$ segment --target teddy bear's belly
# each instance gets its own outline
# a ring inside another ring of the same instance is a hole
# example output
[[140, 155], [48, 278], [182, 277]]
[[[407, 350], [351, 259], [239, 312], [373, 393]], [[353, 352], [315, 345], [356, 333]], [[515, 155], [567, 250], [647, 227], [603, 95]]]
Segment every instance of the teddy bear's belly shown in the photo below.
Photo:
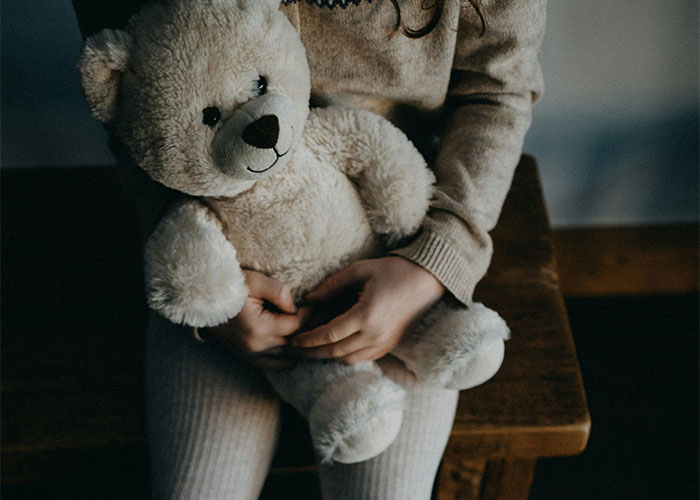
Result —
[[312, 162], [299, 169], [291, 164], [283, 171], [256, 184], [254, 188], [231, 199], [216, 199], [211, 203], [224, 224], [226, 236], [234, 244], [241, 267], [259, 271], [287, 283], [297, 299], [314, 287], [330, 274], [359, 259], [378, 255], [382, 249], [381, 243], [371, 229], [363, 205], [351, 181], [343, 174], [329, 166], [323, 167]]

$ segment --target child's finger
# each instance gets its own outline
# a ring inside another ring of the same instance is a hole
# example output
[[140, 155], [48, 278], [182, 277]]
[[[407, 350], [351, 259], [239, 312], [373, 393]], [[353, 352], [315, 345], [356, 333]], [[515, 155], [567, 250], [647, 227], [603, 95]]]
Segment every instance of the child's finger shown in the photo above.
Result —
[[292, 314], [296, 313], [297, 308], [292, 296], [289, 286], [282, 282], [257, 272], [246, 271], [245, 274], [250, 296], [266, 300], [285, 313]]
[[308, 301], [313, 302], [328, 300], [356, 286], [366, 280], [368, 276], [361, 263], [355, 263], [349, 267], [330, 276], [323, 281], [318, 287], [307, 294], [304, 299]]
[[351, 365], [363, 361], [372, 361], [380, 358], [385, 354], [380, 350], [373, 346], [362, 348], [345, 356], [338, 360], [339, 361], [345, 364]]
[[303, 357], [315, 359], [334, 359], [341, 358], [364, 349], [366, 345], [367, 340], [361, 336], [362, 335], [358, 332], [338, 342], [311, 348], [291, 348], [290, 353]]
[[292, 335], [299, 332], [300, 329], [304, 328], [304, 325], [306, 325], [313, 312], [313, 309], [307, 306], [303, 306], [299, 308], [294, 316], [297, 320], [298, 325], [295, 331], [280, 334], [285, 336]]
[[271, 312], [267, 312], [264, 325], [261, 332], [262, 333], [278, 338], [281, 343], [287, 343], [286, 337], [296, 332], [298, 332], [304, 323], [305, 317], [301, 314], [280, 314]]
[[302, 333], [290, 339], [290, 344], [297, 347], [309, 348], [338, 342], [346, 338], [360, 330], [362, 323], [362, 308], [356, 304], [349, 310], [326, 324], [308, 332]]

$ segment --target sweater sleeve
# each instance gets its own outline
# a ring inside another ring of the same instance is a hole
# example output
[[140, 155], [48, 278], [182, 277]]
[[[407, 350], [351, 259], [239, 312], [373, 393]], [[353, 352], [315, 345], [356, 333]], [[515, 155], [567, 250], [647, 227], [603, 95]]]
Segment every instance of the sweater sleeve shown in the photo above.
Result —
[[537, 55], [544, 31], [546, 0], [482, 0], [483, 26], [480, 16], [467, 0], [462, 0], [457, 40], [449, 91], [445, 105], [448, 115], [434, 167], [437, 180], [436, 193], [420, 234], [409, 246], [391, 252], [409, 259], [431, 271], [458, 300], [466, 304], [471, 301], [475, 286], [486, 273], [492, 254], [492, 242], [488, 233], [495, 226], [519, 159], [525, 134], [530, 125], [532, 108], [542, 92], [542, 77]]

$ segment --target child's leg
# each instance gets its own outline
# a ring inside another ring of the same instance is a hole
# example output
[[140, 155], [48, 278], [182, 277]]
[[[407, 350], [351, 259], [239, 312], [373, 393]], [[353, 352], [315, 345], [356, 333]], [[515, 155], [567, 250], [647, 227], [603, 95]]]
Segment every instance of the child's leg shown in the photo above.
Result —
[[398, 437], [386, 451], [371, 460], [355, 464], [337, 464], [319, 469], [324, 500], [372, 500], [377, 499], [426, 500], [430, 498], [433, 482], [452, 426], [458, 395], [458, 391], [421, 386], [396, 358], [388, 356], [378, 362], [387, 375], [404, 388], [407, 393], [405, 414]]
[[274, 451], [279, 427], [279, 403], [261, 372], [226, 355], [217, 345], [197, 343], [187, 329], [177, 327], [152, 313], [150, 321], [147, 351], [147, 407], [153, 495], [154, 499], [253, 499], [258, 497], [267, 474]]

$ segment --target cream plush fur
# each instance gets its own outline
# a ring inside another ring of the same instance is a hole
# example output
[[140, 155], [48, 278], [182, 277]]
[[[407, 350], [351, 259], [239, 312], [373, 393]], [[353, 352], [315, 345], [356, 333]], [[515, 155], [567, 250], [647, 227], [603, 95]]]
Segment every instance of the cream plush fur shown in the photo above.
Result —
[[[240, 268], [255, 269], [289, 284], [297, 301], [329, 275], [356, 260], [380, 255], [388, 246], [417, 231], [427, 211], [434, 179], [420, 154], [401, 131], [379, 116], [359, 109], [331, 107], [309, 111], [310, 77], [303, 46], [275, 0], [176, 0], [148, 5], [130, 21], [125, 31], [106, 30], [87, 40], [79, 65], [84, 91], [96, 117], [109, 125], [150, 178], [183, 193], [183, 201], [173, 207], [147, 241], [145, 256], [146, 285], [149, 305], [169, 320], [197, 327], [217, 325], [237, 315], [248, 293]], [[401, 425], [404, 390], [384, 376], [376, 363], [368, 362], [347, 366], [334, 362], [300, 362], [291, 370], [267, 373], [277, 391], [309, 420], [313, 442], [322, 461], [358, 462], [379, 454], [393, 441]], [[443, 301], [408, 336], [395, 353], [420, 380], [459, 389], [482, 383], [472, 375], [479, 350], [497, 354], [487, 358], [500, 361], [508, 329], [499, 315], [476, 303], [468, 308]]]

